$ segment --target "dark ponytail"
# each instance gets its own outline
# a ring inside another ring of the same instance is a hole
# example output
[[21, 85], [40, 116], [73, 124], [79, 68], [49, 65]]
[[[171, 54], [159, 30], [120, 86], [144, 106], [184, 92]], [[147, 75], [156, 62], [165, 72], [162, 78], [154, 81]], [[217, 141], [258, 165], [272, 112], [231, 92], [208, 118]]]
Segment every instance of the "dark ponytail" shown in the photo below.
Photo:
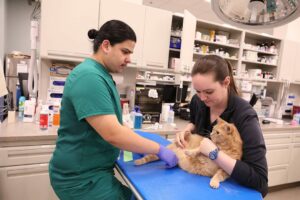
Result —
[[230, 63], [226, 60], [219, 56], [215, 55], [207, 55], [202, 57], [195, 63], [195, 64], [192, 70], [191, 75], [193, 76], [197, 74], [203, 74], [214, 73], [215, 75], [215, 80], [220, 82], [221, 84], [228, 75], [230, 78], [230, 92], [234, 93], [234, 94], [238, 95], [238, 91], [236, 86], [235, 83], [232, 72], [232, 67]]
[[123, 22], [118, 20], [110, 20], [105, 23], [100, 27], [99, 31], [92, 29], [88, 31], [88, 37], [93, 40], [93, 49], [95, 54], [98, 51], [99, 47], [104, 40], [109, 40], [109, 41], [112, 46], [118, 43], [121, 43], [127, 40], [130, 40], [136, 42], [136, 35], [134, 31], [130, 26]]

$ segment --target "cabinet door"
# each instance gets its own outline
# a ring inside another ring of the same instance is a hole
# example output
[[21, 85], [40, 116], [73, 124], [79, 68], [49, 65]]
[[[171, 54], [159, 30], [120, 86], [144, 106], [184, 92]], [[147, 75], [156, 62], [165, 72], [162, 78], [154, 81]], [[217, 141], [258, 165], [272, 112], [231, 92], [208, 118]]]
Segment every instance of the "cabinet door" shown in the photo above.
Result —
[[196, 17], [186, 10], [184, 12], [184, 16], [182, 32], [182, 39], [180, 56], [181, 64], [181, 71], [184, 72], [190, 72], [193, 66], [193, 55], [194, 43], [196, 27]]
[[281, 144], [279, 145], [268, 145], [266, 146], [267, 150], [266, 156], [269, 168], [270, 167], [271, 167], [279, 165], [288, 165], [290, 161], [290, 159], [289, 155], [291, 155], [292, 144], [285, 144], [281, 145]]
[[45, 1], [42, 1], [41, 26], [41, 56], [44, 57], [68, 60], [80, 61], [84, 58], [91, 55], [92, 51], [92, 44], [87, 35], [88, 30], [93, 28], [97, 29], [98, 26], [99, 0], [89, 0], [88, 3], [83, 0], [49, 0]]
[[171, 29], [172, 13], [168, 11], [166, 11], [159, 9], [150, 7], [146, 7], [145, 27], [144, 32], [143, 58], [143, 66], [157, 68], [167, 68], [168, 62], [169, 45], [169, 41]]
[[288, 177], [287, 179], [288, 173], [288, 167], [287, 165], [283, 165], [281, 166], [269, 167], [268, 172], [268, 179], [269, 179], [268, 184], [269, 188], [271, 186], [274, 186], [284, 184], [288, 182]]
[[27, 165], [10, 167], [6, 167], [0, 168], [0, 199], [6, 200], [18, 200], [22, 199], [35, 200], [40, 200], [44, 199], [49, 200], [59, 199], [55, 195], [50, 184], [48, 170], [48, 164], [37, 164], [33, 165]]
[[299, 83], [300, 83], [300, 67], [299, 58], [300, 48], [300, 44], [299, 42], [295, 42], [294, 46], [295, 44], [297, 47], [296, 51], [295, 52], [296, 56], [295, 57], [292, 73], [293, 77], [293, 81]]
[[300, 143], [295, 143], [293, 147], [291, 157], [291, 162], [289, 166], [288, 182], [296, 182], [300, 181], [300, 171], [299, 173], [300, 167], [300, 159], [299, 161], [300, 155]]
[[297, 52], [296, 52], [298, 47], [296, 46], [298, 45], [295, 41], [285, 40], [283, 42], [283, 46], [281, 58], [280, 77], [282, 79], [288, 80], [292, 81], [294, 72], [293, 70], [295, 63], [296, 65], [295, 61], [297, 58]]
[[135, 31], [137, 38], [137, 42], [135, 47], [134, 52], [131, 57], [131, 62], [130, 66], [136, 66], [134, 67], [141, 66], [142, 64], [142, 53], [143, 41], [144, 27], [145, 11], [145, 7], [142, 5], [127, 2], [119, 0], [101, 0], [100, 11], [100, 17], [99, 26], [103, 25], [106, 22], [113, 19], [120, 20], [126, 23]]

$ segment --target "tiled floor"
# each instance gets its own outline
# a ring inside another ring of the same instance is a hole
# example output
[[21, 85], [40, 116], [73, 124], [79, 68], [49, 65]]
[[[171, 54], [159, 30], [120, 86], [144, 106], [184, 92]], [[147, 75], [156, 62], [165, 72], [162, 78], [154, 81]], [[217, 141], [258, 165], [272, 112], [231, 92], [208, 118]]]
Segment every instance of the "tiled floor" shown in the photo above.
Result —
[[296, 186], [298, 187], [293, 187], [285, 189], [284, 189], [277, 191], [270, 192], [264, 199], [265, 200], [300, 200], [300, 186]]

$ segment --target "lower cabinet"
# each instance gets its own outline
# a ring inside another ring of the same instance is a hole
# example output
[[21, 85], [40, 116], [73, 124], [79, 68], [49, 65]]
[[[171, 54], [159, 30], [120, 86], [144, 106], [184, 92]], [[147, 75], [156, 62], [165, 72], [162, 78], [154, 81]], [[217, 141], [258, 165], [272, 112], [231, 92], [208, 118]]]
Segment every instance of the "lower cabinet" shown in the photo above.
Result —
[[20, 166], [4, 167], [0, 168], [0, 199], [7, 200], [56, 200], [58, 199], [55, 194], [50, 184], [48, 170], [48, 164], [35, 164], [33, 165], [26, 165]]
[[279, 185], [296, 182], [300, 182], [300, 175], [299, 171], [300, 167], [300, 135], [299, 131], [287, 132], [274, 131], [272, 132], [264, 132], [264, 136], [267, 150], [266, 158], [267, 158], [268, 166], [269, 174], [268, 172], [269, 183], [269, 187]]
[[288, 181], [289, 183], [294, 182], [300, 181], [300, 143], [296, 143], [293, 145], [293, 149], [291, 155], [291, 161], [289, 167]]
[[50, 184], [48, 169], [49, 161], [53, 152], [55, 145], [36, 145], [34, 146], [24, 146], [2, 147], [0, 149], [0, 200], [58, 200]]

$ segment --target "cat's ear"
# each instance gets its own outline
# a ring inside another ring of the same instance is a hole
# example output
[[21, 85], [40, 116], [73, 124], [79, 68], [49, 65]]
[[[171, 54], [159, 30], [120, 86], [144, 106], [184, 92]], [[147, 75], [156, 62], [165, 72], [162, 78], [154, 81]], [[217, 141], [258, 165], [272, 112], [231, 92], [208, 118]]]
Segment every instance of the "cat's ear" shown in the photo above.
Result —
[[222, 124], [222, 123], [226, 123], [226, 121], [224, 121], [221, 117], [217, 117], [217, 123]]
[[232, 134], [233, 130], [233, 129], [232, 125], [226, 123], [224, 126], [225, 131], [230, 134]]

